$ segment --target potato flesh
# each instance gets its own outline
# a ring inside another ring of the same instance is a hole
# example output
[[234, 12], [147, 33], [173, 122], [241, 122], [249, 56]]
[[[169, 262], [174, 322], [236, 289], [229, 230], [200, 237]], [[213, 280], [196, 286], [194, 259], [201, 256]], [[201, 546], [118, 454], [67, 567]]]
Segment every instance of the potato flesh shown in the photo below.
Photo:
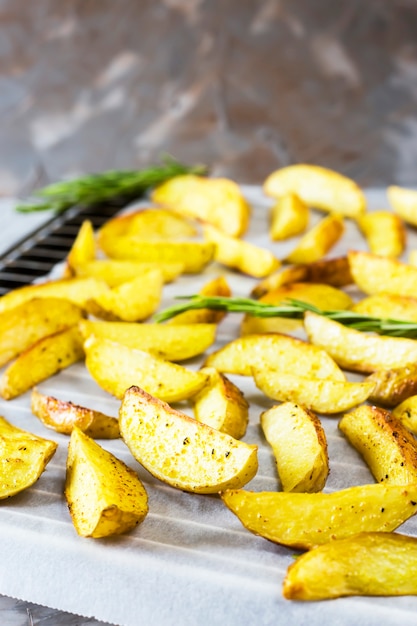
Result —
[[310, 549], [334, 539], [338, 539], [364, 531], [392, 531], [417, 512], [417, 485], [402, 486], [398, 485], [372, 484], [352, 487], [332, 493], [253, 492], [242, 490], [227, 490], [222, 495], [223, 502], [240, 520], [248, 530], [273, 542], [299, 549]]
[[339, 240], [343, 234], [345, 229], [343, 218], [337, 214], [332, 214], [323, 219], [319, 222], [304, 235], [300, 239], [295, 247], [286, 258], [286, 263], [307, 263], [317, 261], [327, 254], [331, 249]]
[[308, 601], [321, 600], [346, 596], [390, 596], [417, 595], [417, 538], [394, 533], [364, 532], [354, 536], [329, 542], [301, 555], [288, 569], [283, 586], [283, 594], [286, 599]]
[[164, 283], [169, 283], [176, 279], [183, 271], [184, 267], [184, 263], [175, 263], [139, 262], [124, 260], [100, 259], [87, 262], [73, 266], [73, 270], [76, 276], [81, 277], [92, 277], [96, 279], [104, 281], [110, 287], [115, 287], [131, 280], [151, 270], [161, 270]]
[[57, 443], [40, 437], [15, 427], [2, 417], [0, 417], [0, 499], [8, 498], [20, 492], [34, 484], [41, 475], [57, 448]]
[[387, 189], [387, 193], [388, 199], [395, 213], [401, 217], [406, 222], [414, 226], [417, 226], [417, 194], [416, 190], [404, 188], [397, 186], [389, 186]]
[[326, 435], [319, 419], [314, 413], [294, 403], [288, 402], [279, 406], [275, 406], [261, 414], [261, 425], [266, 438], [272, 448], [277, 464], [277, 468], [283, 491], [292, 492], [318, 492], [324, 488], [329, 471], [329, 462]]
[[409, 296], [403, 296], [395, 294], [390, 294], [380, 293], [363, 299], [353, 306], [352, 310], [357, 312], [376, 317], [408, 321], [417, 322], [417, 299]]
[[319, 378], [327, 378], [344, 381], [345, 377], [343, 373], [326, 351], [321, 348], [295, 338], [282, 334], [260, 334], [246, 336], [237, 339], [209, 355], [204, 366], [214, 367], [220, 372], [251, 376], [253, 369], [276, 368], [290, 371], [295, 366], [307, 376]]
[[412, 339], [375, 335], [369, 334], [346, 327], [339, 323], [311, 312], [306, 312], [304, 319], [304, 326], [309, 339], [314, 345], [319, 346], [326, 351], [340, 367], [349, 370], [367, 373], [382, 369], [395, 369], [417, 361], [417, 341]]
[[253, 478], [257, 470], [257, 446], [239, 441], [173, 409], [167, 404], [151, 396], [138, 387], [132, 387], [126, 391], [122, 401], [119, 417], [120, 428], [122, 437], [135, 458], [154, 476], [174, 487], [196, 493], [215, 493], [234, 486], [243, 486]]
[[[211, 323], [219, 323], [225, 316], [227, 312], [208, 309], [200, 309], [198, 310], [194, 310], [186, 311], [167, 321], [167, 324], [172, 325]], [[231, 290], [227, 281], [222, 275], [205, 284], [199, 292], [199, 294], [207, 296], [220, 296], [227, 297], [231, 296]]]
[[404, 225], [399, 216], [387, 211], [376, 211], [371, 213], [367, 213], [359, 217], [357, 222], [367, 241], [371, 252], [380, 256], [390, 257], [395, 258], [400, 256], [404, 250], [406, 239], [406, 233]]
[[354, 282], [364, 293], [369, 295], [385, 293], [403, 296], [416, 297], [417, 272], [417, 267], [412, 266], [395, 259], [380, 256], [365, 252], [355, 251], [349, 251], [348, 256], [351, 271]]
[[309, 220], [309, 209], [305, 203], [294, 194], [290, 193], [281, 197], [271, 209], [271, 222], [269, 230], [270, 238], [274, 241], [284, 240], [290, 237], [298, 235], [305, 231], [308, 226]]
[[105, 450], [84, 433], [75, 427], [71, 436], [68, 452], [65, 494], [73, 522], [78, 534], [84, 537], [100, 538], [129, 531], [144, 519], [148, 511], [147, 496], [144, 486], [135, 472], [112, 454]]
[[407, 430], [411, 432], [415, 435], [417, 435], [417, 395], [413, 395], [408, 398], [402, 402], [392, 410], [392, 415], [397, 419], [405, 426]]
[[387, 484], [406, 485], [412, 483], [417, 483], [417, 449], [414, 437], [406, 429], [389, 411], [376, 407], [365, 405], [345, 414], [339, 424], [339, 428], [350, 442], [362, 456], [369, 467], [376, 481]]

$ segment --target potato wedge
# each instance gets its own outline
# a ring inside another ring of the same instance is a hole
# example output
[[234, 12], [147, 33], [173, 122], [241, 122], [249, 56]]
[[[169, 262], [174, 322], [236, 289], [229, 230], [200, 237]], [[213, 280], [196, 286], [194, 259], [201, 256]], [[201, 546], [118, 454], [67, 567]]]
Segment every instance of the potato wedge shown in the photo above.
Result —
[[381, 483], [402, 485], [417, 484], [417, 448], [414, 437], [410, 433], [390, 412], [378, 407], [368, 405], [364, 405], [345, 414], [339, 423], [339, 428], [348, 440], [362, 456], [370, 469], [376, 481]]
[[417, 512], [417, 485], [402, 486], [391, 484], [381, 484], [377, 483], [351, 487], [331, 493], [254, 492], [243, 490], [226, 490], [221, 496], [224, 503], [239, 519], [248, 530], [273, 542], [299, 549], [308, 549], [364, 531], [369, 532], [378, 531], [389, 532], [398, 527]]
[[413, 226], [417, 226], [417, 190], [405, 188], [393, 185], [387, 188], [387, 196], [393, 211], [403, 219], [407, 223]]
[[409, 397], [417, 393], [417, 364], [411, 363], [406, 366], [390, 370], [377, 370], [367, 377], [365, 381], [375, 383], [375, 387], [368, 399], [371, 402], [379, 404], [388, 407], [395, 407]]
[[131, 348], [110, 340], [91, 336], [85, 341], [84, 346], [86, 354], [86, 365], [92, 377], [104, 390], [121, 399], [126, 389], [135, 384], [139, 385], [153, 395], [167, 402], [176, 402], [190, 398], [202, 388], [207, 382], [207, 376], [200, 372], [196, 372], [157, 357], [147, 352]]
[[249, 335], [236, 339], [209, 355], [204, 363], [205, 367], [215, 367], [219, 372], [251, 376], [253, 368], [279, 368], [283, 370], [292, 370], [295, 366], [307, 376], [313, 376], [317, 378], [328, 378], [332, 380], [345, 380], [344, 374], [325, 350], [290, 336], [276, 333], [277, 334]]
[[112, 259], [125, 260], [134, 260], [143, 262], [182, 263], [184, 273], [200, 273], [213, 259], [215, 248], [214, 244], [208, 241], [152, 240], [141, 239], [136, 236], [130, 236], [126, 235], [113, 239], [109, 239], [101, 242], [101, 246], [106, 255]]
[[280, 262], [273, 254], [270, 250], [257, 246], [242, 239], [236, 238], [223, 233], [214, 227], [206, 225], [203, 230], [203, 234], [207, 241], [215, 245], [214, 260], [228, 267], [239, 271], [250, 276], [260, 278], [270, 274], [280, 266]]
[[260, 298], [268, 292], [289, 284], [299, 282], [308, 282], [326, 284], [336, 287], [342, 287], [350, 284], [353, 282], [347, 257], [340, 257], [329, 259], [321, 259], [312, 263], [305, 264], [301, 264], [285, 267], [260, 281], [251, 291], [252, 298]]
[[[167, 324], [174, 325], [210, 323], [219, 323], [225, 317], [226, 313], [222, 311], [218, 311], [209, 309], [197, 309], [183, 312], [166, 322]], [[199, 294], [207, 296], [218, 296], [229, 297], [231, 294], [231, 290], [227, 281], [222, 275], [205, 284], [199, 292]]]
[[357, 218], [357, 223], [368, 244], [371, 253], [385, 257], [397, 258], [403, 253], [406, 241], [406, 231], [402, 219], [397, 215], [389, 211], [380, 210], [362, 215]]
[[0, 366], [13, 359], [37, 341], [48, 335], [61, 331], [71, 326], [76, 325], [83, 316], [83, 312], [80, 307], [66, 300], [54, 298], [35, 298], [0, 313]]
[[243, 486], [253, 478], [257, 470], [257, 447], [237, 440], [172, 408], [167, 404], [151, 396], [138, 387], [133, 386], [126, 391], [120, 409], [119, 419], [121, 434], [123, 439], [135, 458], [154, 476], [176, 488], [196, 493], [216, 493], [232, 486]]
[[77, 533], [83, 537], [101, 538], [128, 532], [141, 523], [148, 513], [147, 493], [137, 474], [122, 461], [106, 450], [75, 426], [72, 432], [68, 449], [65, 489], [65, 495], [72, 520]]
[[263, 190], [266, 195], [278, 198], [289, 193], [294, 193], [305, 203], [309, 206], [329, 212], [337, 212], [347, 217], [356, 217], [364, 212], [366, 208], [366, 199], [360, 187], [352, 180], [332, 170], [318, 166], [306, 164], [297, 164], [284, 167], [271, 173], [264, 182]]
[[389, 319], [417, 322], [417, 299], [409, 296], [404, 296], [393, 294], [380, 293], [362, 299], [352, 307], [352, 310], [367, 315], [382, 318], [391, 318]]
[[11, 424], [4, 418], [0, 416], [0, 499], [5, 499], [22, 491], [34, 484], [39, 478], [57, 449], [57, 443], [20, 429]]
[[96, 317], [107, 320], [112, 320], [130, 322], [135, 322], [144, 320], [150, 317], [156, 310], [159, 306], [162, 294], [163, 282], [162, 272], [158, 269], [153, 269], [133, 279], [118, 286], [108, 290], [86, 301], [85, 306], [88, 312]]
[[312, 411], [292, 402], [286, 402], [261, 413], [260, 417], [262, 429], [275, 457], [277, 468], [283, 491], [290, 492], [306, 492], [310, 493], [322, 491], [325, 485], [329, 472], [329, 461], [326, 435], [319, 419]]
[[302, 600], [306, 601], [321, 600], [346, 596], [390, 596], [417, 595], [417, 539], [396, 533], [364, 532], [350, 537], [329, 542], [299, 556], [295, 562], [289, 566], [283, 585], [283, 596], [290, 600]]
[[206, 385], [192, 399], [195, 418], [199, 421], [204, 423], [219, 431], [227, 434], [236, 439], [240, 439], [245, 435], [249, 418], [249, 405], [240, 389], [226, 377], [214, 368], [202, 368], [200, 372], [206, 374], [208, 378]]
[[81, 264], [95, 260], [97, 249], [94, 230], [91, 220], [84, 220], [74, 241], [68, 254], [66, 261], [66, 267], [64, 271], [64, 276], [70, 276], [74, 275], [74, 267]]
[[342, 236], [345, 230], [343, 219], [339, 214], [333, 213], [322, 219], [305, 234], [300, 238], [295, 247], [285, 259], [287, 263], [301, 264], [315, 262], [324, 257], [339, 240]]
[[170, 210], [152, 207], [136, 209], [115, 217], [107, 221], [99, 230], [97, 236], [100, 247], [105, 247], [106, 241], [122, 236], [137, 236], [143, 239], [181, 239], [193, 237], [197, 234], [197, 230], [191, 222], [183, 216]]
[[77, 325], [44, 337], [18, 356], [16, 360], [9, 365], [0, 378], [0, 394], [3, 399], [10, 400], [26, 392], [37, 384], [76, 362], [84, 357], [82, 339]]
[[330, 355], [339, 366], [347, 370], [370, 373], [376, 370], [398, 368], [417, 361], [417, 341], [412, 339], [375, 335], [352, 329], [326, 317], [309, 312], [308, 311], [304, 317], [304, 326], [307, 334], [312, 344], [322, 348]]
[[283, 369], [269, 369], [263, 368], [259, 369], [253, 368], [253, 375], [256, 386], [266, 395], [271, 398], [283, 402], [293, 402], [301, 404], [309, 410], [328, 415], [340, 413], [366, 401], [374, 388], [374, 383], [364, 382], [351, 382], [303, 376], [289, 372]]
[[370, 295], [383, 293], [414, 297], [416, 296], [417, 273], [417, 267], [412, 266], [395, 259], [375, 255], [371, 253], [359, 251], [349, 251], [348, 258], [353, 279], [356, 285], [366, 294]]
[[250, 215], [250, 208], [239, 187], [235, 182], [224, 178], [209, 178], [193, 175], [182, 175], [171, 179], [154, 189], [151, 195], [153, 202], [170, 207], [182, 214], [213, 225], [221, 231], [234, 237], [240, 237], [246, 232]]
[[124, 260], [101, 259], [87, 262], [73, 266], [74, 274], [79, 277], [91, 277], [103, 281], [110, 287], [114, 287], [118, 286], [152, 270], [160, 270], [165, 284], [174, 281], [184, 270], [184, 263], [145, 262]]
[[151, 352], [161, 358], [171, 361], [180, 361], [189, 359], [206, 351], [215, 341], [217, 328], [216, 324], [187, 324], [175, 326], [149, 323], [139, 324], [134, 324], [126, 322], [113, 322], [82, 320], [79, 325], [80, 330], [84, 340], [91, 336], [112, 340], [132, 348]]
[[302, 233], [307, 229], [309, 222], [309, 208], [299, 197], [292, 193], [289, 193], [278, 199], [271, 209], [271, 221], [269, 229], [270, 238], [274, 241], [284, 240]]
[[[343, 291], [329, 285], [324, 284], [296, 282], [281, 287], [267, 293], [259, 299], [260, 302], [272, 304], [279, 304], [289, 299], [295, 299], [312, 304], [326, 310], [335, 310], [351, 308], [353, 302], [350, 296]], [[265, 318], [257, 317], [247, 314], [242, 318], [241, 329], [241, 335], [273, 332], [290, 333], [296, 329], [302, 327], [303, 323], [301, 319], [294, 319], [277, 317], [275, 318]]]
[[81, 406], [68, 401], [64, 401], [48, 395], [40, 393], [37, 389], [33, 389], [31, 396], [31, 409], [33, 414], [40, 419], [45, 426], [60, 433], [70, 435], [75, 426], [92, 438], [107, 439], [112, 439], [120, 437], [118, 419], [98, 411]]
[[415, 435], [417, 435], [417, 394], [409, 397], [398, 405], [392, 411], [392, 415], [402, 423], [407, 429]]

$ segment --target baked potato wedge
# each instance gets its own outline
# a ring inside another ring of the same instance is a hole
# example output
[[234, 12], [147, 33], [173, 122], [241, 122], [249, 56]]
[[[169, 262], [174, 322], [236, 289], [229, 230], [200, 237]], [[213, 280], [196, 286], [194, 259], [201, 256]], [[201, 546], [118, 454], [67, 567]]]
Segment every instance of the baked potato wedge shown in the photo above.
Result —
[[395, 294], [380, 293], [366, 297], [355, 304], [351, 309], [356, 312], [375, 317], [417, 322], [417, 298]]
[[39, 340], [47, 336], [63, 330], [78, 323], [84, 315], [81, 308], [69, 301], [57, 298], [35, 298], [0, 313], [0, 366], [2, 366], [17, 356]]
[[417, 394], [409, 397], [402, 402], [397, 406], [392, 409], [392, 413], [393, 417], [400, 421], [407, 430], [411, 432], [415, 435], [417, 435]]
[[249, 405], [240, 389], [226, 377], [215, 369], [207, 367], [200, 369], [200, 372], [207, 375], [208, 379], [205, 385], [192, 399], [195, 418], [199, 421], [204, 423], [219, 431], [227, 434], [236, 439], [240, 439], [245, 435], [248, 423], [249, 415]]
[[252, 376], [252, 369], [269, 369], [277, 368], [291, 371], [295, 366], [307, 376], [343, 381], [346, 379], [344, 374], [324, 349], [288, 335], [275, 333], [273, 334], [263, 334], [249, 335], [235, 339], [208, 356], [204, 364], [207, 367], [213, 367], [223, 373], [228, 373], [246, 376]]
[[97, 252], [97, 248], [94, 230], [91, 220], [84, 220], [81, 225], [76, 237], [67, 256], [65, 269], [64, 270], [64, 277], [70, 277], [75, 274], [74, 267], [94, 260]]
[[403, 485], [417, 484], [417, 448], [415, 440], [411, 433], [388, 411], [371, 405], [363, 405], [345, 414], [339, 423], [339, 428], [350, 443], [361, 455], [367, 464], [375, 479], [379, 483]]
[[112, 439], [120, 437], [118, 419], [98, 411], [75, 404], [71, 402], [58, 399], [52, 396], [40, 393], [37, 389], [33, 389], [31, 395], [31, 408], [32, 412], [46, 427], [63, 434], [70, 435], [75, 427], [79, 428], [83, 432], [94, 439]]
[[311, 377], [298, 375], [284, 369], [253, 368], [253, 375], [256, 386], [266, 395], [271, 398], [283, 402], [292, 402], [301, 404], [309, 410], [324, 414], [332, 415], [345, 411], [366, 401], [374, 388], [374, 383], [364, 382], [352, 382]]
[[308, 311], [304, 317], [304, 327], [312, 344], [320, 347], [328, 353], [340, 367], [348, 370], [366, 373], [370, 373], [376, 370], [399, 368], [417, 361], [417, 341], [406, 338], [376, 335], [370, 334], [347, 327], [335, 321]]
[[[199, 309], [197, 310], [192, 310], [181, 313], [166, 322], [167, 324], [174, 325], [215, 323], [216, 324], [222, 321], [226, 314], [224, 311], [218, 311], [210, 309]], [[231, 294], [231, 289], [226, 279], [222, 276], [219, 276], [214, 279], [209, 281], [200, 289], [199, 294], [206, 296], [216, 296], [229, 297]]]
[[390, 204], [394, 212], [404, 220], [408, 225], [417, 226], [417, 190], [405, 188], [393, 185], [387, 188], [387, 196]]
[[406, 230], [402, 219], [397, 215], [389, 211], [381, 210], [362, 214], [357, 219], [357, 223], [366, 240], [371, 253], [384, 257], [397, 258], [403, 253], [406, 241]]
[[101, 388], [118, 398], [122, 398], [126, 389], [133, 385], [139, 385], [153, 395], [167, 402], [176, 402], [190, 398], [202, 388], [207, 382], [207, 376], [203, 373], [190, 370], [182, 366], [160, 358], [150, 353], [132, 348], [111, 340], [94, 336], [90, 336], [84, 343], [84, 347], [86, 355], [86, 366], [92, 377]]
[[222, 500], [248, 530], [273, 542], [299, 549], [307, 549], [362, 532], [372, 532], [376, 531], [389, 532], [398, 527], [417, 512], [417, 485], [402, 486], [394, 484], [380, 484], [376, 483], [351, 487], [330, 493], [253, 492], [241, 489], [230, 489], [221, 494]]
[[370, 402], [380, 404], [387, 407], [394, 407], [398, 405], [407, 398], [417, 393], [417, 364], [411, 363], [403, 367], [389, 370], [377, 370], [367, 377], [365, 381], [375, 383], [375, 387], [368, 399]]
[[72, 432], [68, 449], [65, 489], [65, 495], [72, 520], [77, 533], [82, 537], [101, 538], [128, 532], [141, 523], [148, 513], [147, 493], [137, 474], [129, 467], [75, 426]]
[[330, 599], [345, 596], [390, 596], [417, 595], [417, 538], [396, 533], [374, 532], [363, 532], [350, 537], [335, 540], [315, 548], [299, 556], [294, 563], [289, 566], [283, 585], [283, 594], [286, 599], [310, 601]]
[[302, 233], [308, 228], [310, 214], [308, 207], [299, 197], [292, 193], [281, 196], [271, 209], [270, 216], [271, 220], [270, 222], [269, 233], [271, 240], [276, 241], [284, 240]]
[[309, 164], [296, 164], [284, 167], [271, 173], [264, 182], [263, 188], [266, 195], [278, 198], [289, 193], [294, 193], [308, 206], [328, 212], [337, 212], [344, 216], [354, 218], [366, 211], [366, 201], [364, 193], [354, 181], [331, 169]]
[[189, 359], [205, 352], [215, 341], [217, 328], [216, 324], [199, 324], [165, 325], [153, 323], [134, 324], [127, 322], [116, 322], [81, 320], [79, 327], [84, 340], [91, 336], [108, 339], [122, 344], [131, 348], [150, 352], [163, 359], [170, 361], [181, 361]]
[[403, 296], [416, 297], [417, 272], [417, 267], [408, 264], [393, 258], [383, 257], [368, 252], [356, 251], [351, 250], [348, 254], [348, 258], [353, 279], [355, 283], [361, 291], [368, 295], [385, 293]]
[[110, 287], [115, 287], [132, 280], [152, 270], [158, 270], [161, 272], [164, 284], [174, 281], [184, 270], [184, 263], [145, 262], [124, 260], [104, 259], [98, 259], [82, 263], [73, 266], [73, 272], [78, 277], [91, 277], [104, 282]]
[[258, 246], [242, 239], [230, 236], [212, 226], [206, 225], [203, 229], [204, 238], [215, 246], [214, 260], [225, 266], [253, 277], [260, 278], [269, 275], [280, 266], [280, 262], [270, 250]]
[[56, 451], [58, 445], [55, 441], [48, 440], [18, 428], [7, 421], [4, 417], [0, 417], [0, 499], [8, 498], [28, 488], [38, 480]]
[[3, 399], [10, 400], [24, 393], [42, 381], [50, 377], [65, 368], [83, 359], [84, 355], [82, 339], [77, 325], [45, 337], [41, 339], [19, 355], [16, 360], [9, 365], [3, 373], [0, 379], [0, 394]]
[[299, 263], [303, 264], [317, 261], [324, 257], [339, 240], [342, 236], [345, 230], [344, 220], [339, 213], [333, 213], [322, 219], [300, 238], [294, 248], [286, 258], [284, 262], [296, 264]]
[[243, 486], [253, 478], [257, 470], [257, 447], [235, 439], [229, 435], [222, 433], [199, 421], [173, 409], [167, 404], [153, 397], [134, 385], [126, 391], [121, 404], [119, 418], [121, 436], [137, 461], [158, 479], [176, 488], [196, 493], [217, 493], [232, 486]]
[[292, 402], [286, 402], [263, 412], [260, 417], [261, 424], [266, 440], [270, 444], [276, 461], [278, 473], [283, 491], [290, 492], [305, 492], [309, 493], [323, 491], [329, 472], [329, 461], [326, 435], [319, 419], [312, 411]]

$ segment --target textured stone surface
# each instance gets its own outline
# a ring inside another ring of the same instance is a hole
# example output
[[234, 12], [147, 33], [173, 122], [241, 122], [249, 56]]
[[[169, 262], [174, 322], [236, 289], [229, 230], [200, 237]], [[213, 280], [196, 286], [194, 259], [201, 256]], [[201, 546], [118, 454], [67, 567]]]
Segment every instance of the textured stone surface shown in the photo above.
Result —
[[[81, 172], [146, 165], [166, 151], [188, 162], [206, 162], [215, 174], [229, 175], [240, 182], [261, 183], [269, 172], [285, 164], [304, 161], [328, 166], [350, 175], [364, 185], [417, 184], [417, 4], [411, 0], [339, 0], [292, 0], [160, 0], [87, 0], [83, 2], [43, 0], [0, 0], [0, 195], [24, 194], [33, 187]], [[0, 623], [10, 626], [28, 626], [30, 609], [34, 624], [71, 626], [98, 623], [0, 597]]]

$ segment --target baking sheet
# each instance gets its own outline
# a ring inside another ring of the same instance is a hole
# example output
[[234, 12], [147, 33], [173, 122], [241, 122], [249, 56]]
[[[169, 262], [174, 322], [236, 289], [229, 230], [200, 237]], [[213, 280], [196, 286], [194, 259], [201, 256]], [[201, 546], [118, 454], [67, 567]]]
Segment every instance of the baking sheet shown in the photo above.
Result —
[[[45, 428], [30, 412], [30, 397], [28, 393], [12, 401], [0, 400], [0, 413], [17, 426], [58, 441], [58, 449], [41, 478], [32, 488], [0, 504], [0, 593], [10, 596], [123, 626], [154, 623], [159, 626], [207, 624], [290, 624], [320, 626], [325, 622], [334, 625], [416, 624], [417, 598], [351, 598], [312, 603], [291, 602], [282, 598], [281, 587], [286, 569], [293, 561], [294, 551], [271, 543], [248, 532], [216, 496], [188, 494], [165, 485], [151, 476], [135, 461], [122, 441], [101, 441], [102, 445], [135, 469], [144, 483], [149, 494], [149, 515], [132, 533], [120, 537], [98, 540], [80, 538], [74, 530], [63, 495], [68, 438]], [[100, 389], [80, 363], [38, 386], [40, 391], [115, 415], [120, 403]], [[262, 435], [259, 425], [259, 414], [274, 403], [259, 392], [250, 378], [229, 376], [243, 391], [250, 404], [250, 422], [245, 440], [259, 445], [259, 472], [246, 488], [256, 490], [274, 490], [279, 488], [273, 456]], [[325, 492], [374, 481], [362, 460], [337, 431], [337, 418], [322, 418], [328, 439], [331, 470]], [[222, 272], [226, 275], [235, 295], [248, 295], [256, 280], [225, 271], [213, 263], [202, 275], [182, 277], [173, 284], [165, 286], [163, 307], [172, 303], [175, 295], [195, 293], [206, 281]], [[274, 250], [277, 257], [284, 257], [294, 245], [295, 240], [280, 244], [270, 242], [267, 235], [267, 210], [271, 203], [256, 186], [241, 188], [254, 208], [248, 240]], [[342, 241], [332, 250], [331, 256], [338, 256], [349, 248], [366, 249], [365, 242], [352, 222], [347, 221], [347, 231]], [[241, 316], [233, 315], [222, 321], [214, 350], [238, 335]], [[383, 190], [368, 190], [369, 208], [386, 208], [388, 204]], [[411, 518], [401, 527], [401, 531], [417, 536], [417, 521]], [[417, 247], [417, 233], [410, 231], [408, 249]], [[203, 357], [186, 363], [189, 368], [199, 368]], [[192, 415], [188, 404], [178, 404], [179, 408]], [[316, 222], [323, 214], [313, 213]]]

